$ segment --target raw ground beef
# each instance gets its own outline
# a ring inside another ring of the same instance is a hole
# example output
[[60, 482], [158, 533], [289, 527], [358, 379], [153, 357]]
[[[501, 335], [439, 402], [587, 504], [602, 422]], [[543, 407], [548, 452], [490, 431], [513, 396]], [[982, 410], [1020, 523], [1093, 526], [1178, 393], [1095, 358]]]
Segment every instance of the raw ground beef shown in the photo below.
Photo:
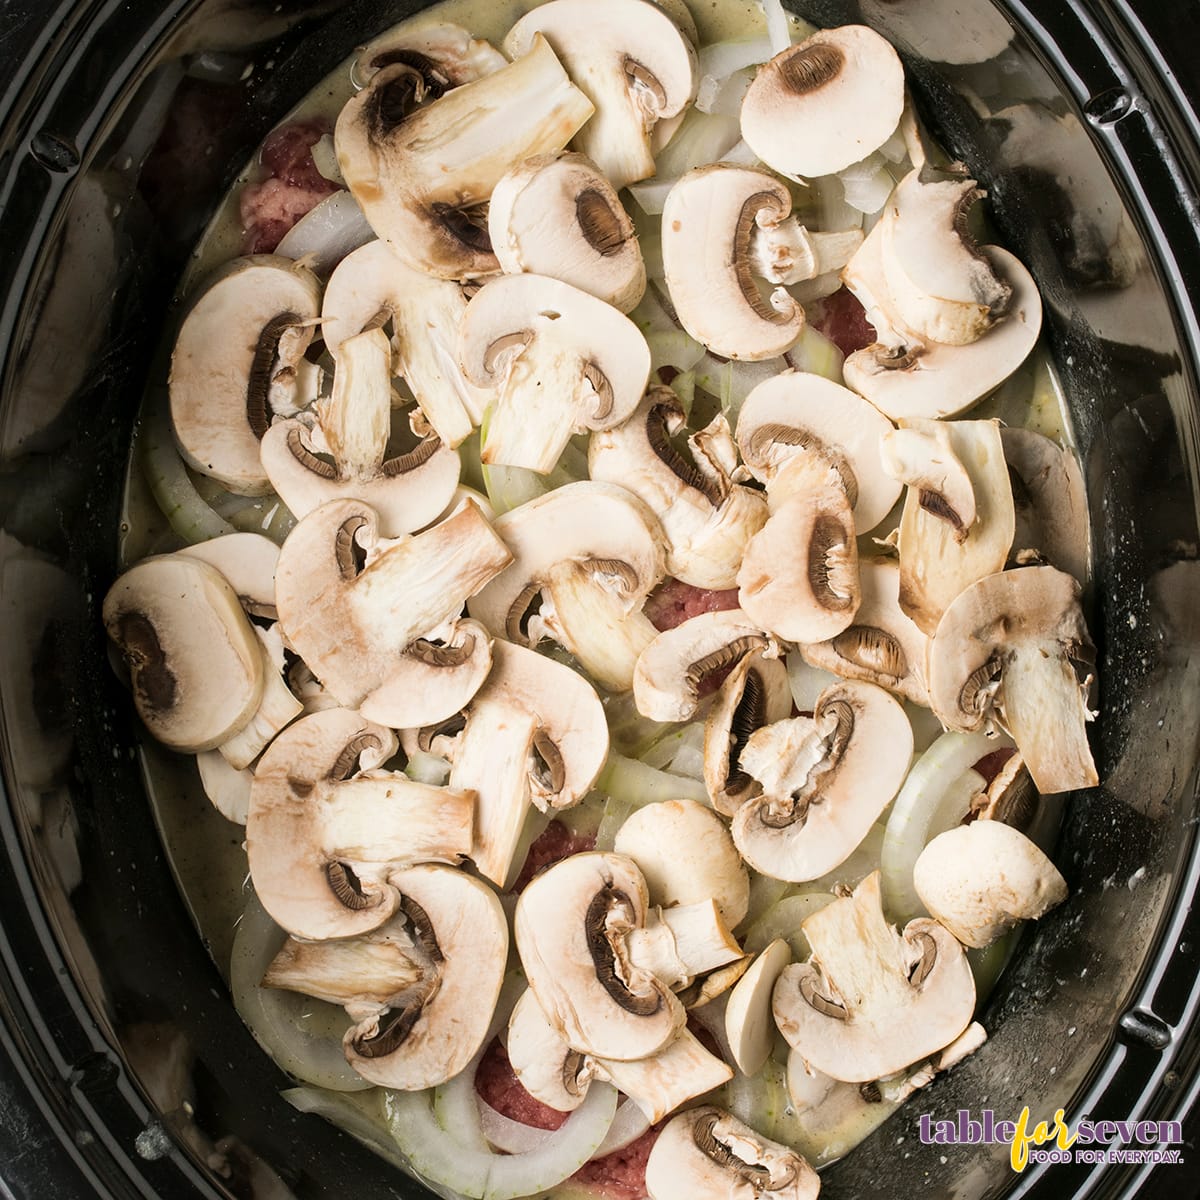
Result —
[[975, 763], [973, 769], [982, 776], [986, 784], [990, 784], [1008, 760], [1015, 752], [1010, 746], [988, 753]]
[[573, 1176], [573, 1180], [594, 1189], [605, 1200], [644, 1200], [646, 1193], [645, 1177], [646, 1165], [650, 1152], [665, 1122], [653, 1126], [623, 1149], [587, 1163]]
[[309, 121], [284, 125], [270, 134], [263, 146], [261, 162], [268, 174], [259, 181], [245, 185], [240, 198], [240, 213], [243, 230], [243, 254], [270, 253], [299, 219], [339, 187], [319, 174], [312, 156], [312, 146], [330, 130], [327, 122]]
[[814, 328], [835, 343], [844, 355], [848, 355], [877, 341], [876, 331], [867, 319], [863, 306], [849, 290], [843, 287], [829, 296], [819, 301], [809, 309], [810, 322]]
[[645, 614], [660, 632], [676, 627], [695, 616], [709, 612], [730, 610], [738, 607], [738, 592], [736, 588], [716, 591], [694, 587], [675, 579], [668, 579], [649, 596], [644, 607]]
[[480, 1062], [475, 1079], [476, 1091], [485, 1102], [502, 1115], [520, 1123], [540, 1129], [556, 1130], [565, 1122], [569, 1115], [543, 1104], [528, 1093], [520, 1083], [511, 1066], [503, 1046], [497, 1038], [491, 1043]]
[[511, 891], [519, 893], [540, 870], [573, 854], [595, 849], [595, 835], [576, 834], [560, 821], [551, 822], [531, 845], [525, 861]]

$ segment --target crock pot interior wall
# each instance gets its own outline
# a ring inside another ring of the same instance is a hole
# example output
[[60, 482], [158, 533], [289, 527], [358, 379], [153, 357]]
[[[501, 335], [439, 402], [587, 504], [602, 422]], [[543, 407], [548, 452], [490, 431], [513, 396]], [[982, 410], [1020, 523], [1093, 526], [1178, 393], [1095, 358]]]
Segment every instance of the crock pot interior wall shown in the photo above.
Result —
[[[117, 1195], [137, 1170], [160, 1196], [266, 1193], [260, 1155], [298, 1196], [420, 1193], [341, 1134], [294, 1112], [276, 1096], [284, 1081], [243, 1029], [179, 899], [143, 795], [129, 698], [110, 668], [97, 608], [113, 575], [125, 449], [172, 289], [208, 211], [271, 124], [364, 36], [412, 10], [402, 5], [280, 5], [220, 1], [131, 15], [116, 5], [78, 6], [44, 54], [57, 71], [29, 72], [22, 138], [1, 142], [7, 179], [0, 243], [12, 292], [0, 433], [0, 590], [5, 618], [0, 680], [11, 825], [0, 830], [24, 857], [0, 878], [4, 951], [10, 975], [0, 1000], [60, 1121], [98, 1140], [72, 1148]], [[1090, 487], [1096, 557], [1091, 623], [1100, 649], [1101, 711], [1096, 737], [1104, 786], [1068, 805], [1059, 859], [1073, 891], [1067, 904], [1039, 924], [984, 1015], [992, 1040], [825, 1176], [829, 1197], [871, 1196], [907, 1180], [967, 1200], [1018, 1188], [1048, 1195], [1084, 1194], [1088, 1167], [1010, 1174], [1004, 1148], [922, 1147], [917, 1118], [988, 1106], [1004, 1117], [1029, 1104], [1043, 1118], [1085, 1090], [1093, 1117], [1168, 1113], [1169, 1095], [1154, 1085], [1187, 1013], [1187, 990], [1163, 989], [1143, 1003], [1145, 969], [1178, 892], [1188, 887], [1195, 789], [1198, 619], [1188, 613], [1196, 582], [1195, 389], [1170, 304], [1121, 192], [1109, 182], [1084, 118], [987, 1], [812, 3], [794, 6], [821, 25], [864, 19], [892, 37], [906, 57], [925, 117], [989, 188], [1000, 238], [1032, 266], [1046, 298], [1049, 338], [1063, 371]], [[1099, 124], [1140, 119], [1116, 102], [1091, 114]], [[1195, 973], [1198, 947], [1181, 945], [1169, 971]], [[25, 867], [47, 915], [44, 925], [20, 911], [30, 895]], [[922, 57], [935, 44], [954, 64]], [[946, 41], [949, 10], [962, 37]], [[54, 972], [61, 953], [74, 978]]]

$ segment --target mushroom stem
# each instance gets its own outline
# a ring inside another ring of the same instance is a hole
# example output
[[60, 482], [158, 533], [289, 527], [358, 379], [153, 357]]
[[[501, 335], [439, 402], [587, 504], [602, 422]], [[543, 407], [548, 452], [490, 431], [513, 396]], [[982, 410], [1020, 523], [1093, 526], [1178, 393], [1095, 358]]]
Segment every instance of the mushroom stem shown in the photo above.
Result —
[[707, 1050], [686, 1027], [664, 1050], [646, 1058], [628, 1062], [598, 1058], [591, 1059], [597, 1077], [608, 1080], [635, 1103], [653, 1124], [691, 1099], [707, 1093], [729, 1081], [733, 1074], [732, 1068]]
[[372, 480], [380, 473], [390, 432], [391, 402], [391, 349], [389, 340], [380, 328], [367, 330], [343, 341], [339, 349], [332, 391], [328, 399], [318, 403], [317, 410], [322, 432], [343, 479]]
[[774, 224], [764, 221], [765, 210], [760, 214], [758, 227], [751, 234], [750, 255], [754, 273], [773, 283], [789, 285], [805, 281], [844, 267], [865, 238], [860, 228], [839, 232], [824, 232], [810, 231], [793, 215]]

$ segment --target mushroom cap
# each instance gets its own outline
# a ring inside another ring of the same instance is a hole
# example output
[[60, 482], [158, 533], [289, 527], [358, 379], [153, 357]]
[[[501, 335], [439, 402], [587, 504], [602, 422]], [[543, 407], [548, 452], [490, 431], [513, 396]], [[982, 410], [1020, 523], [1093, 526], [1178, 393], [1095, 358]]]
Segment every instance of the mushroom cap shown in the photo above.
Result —
[[272, 489], [259, 457], [259, 442], [271, 422], [273, 393], [293, 394], [295, 387], [295, 368], [311, 340], [320, 308], [320, 282], [308, 267], [279, 256], [261, 255], [235, 259], [213, 275], [185, 317], [173, 350], [169, 383], [172, 424], [181, 454], [192, 468], [212, 477], [239, 495], [264, 495]]
[[765, 172], [720, 163], [692, 169], [673, 186], [665, 201], [662, 217], [662, 248], [665, 277], [678, 321], [693, 338], [724, 358], [757, 361], [776, 357], [795, 343], [805, 326], [804, 308], [783, 287], [774, 290], [769, 304], [762, 298], [751, 272], [751, 238], [760, 225], [776, 225], [791, 213], [791, 197], [785, 185]]
[[976, 998], [974, 979], [961, 944], [937, 921], [916, 918], [899, 933], [884, 919], [877, 870], [861, 882], [852, 895], [833, 900], [802, 923], [814, 952], [809, 962], [786, 967], [776, 985], [773, 1000], [774, 1017], [785, 1038], [812, 1067], [842, 1081], [867, 1082], [891, 1075], [949, 1045], [969, 1026]]
[[989, 575], [968, 587], [946, 610], [929, 647], [929, 690], [932, 709], [947, 728], [969, 732], [984, 728], [992, 719], [1013, 737], [1039, 792], [1044, 795], [1097, 785], [1098, 778], [1087, 739], [1087, 680], [1081, 682], [1074, 663], [1087, 666], [1094, 652], [1080, 605], [1080, 586], [1073, 577], [1050, 566], [1034, 566]]
[[746, 801], [734, 816], [731, 832], [739, 851], [750, 865], [768, 876], [793, 881], [816, 880], [841, 864], [857, 847], [900, 788], [911, 764], [913, 741], [911, 725], [899, 701], [873, 684], [844, 680], [820, 693], [812, 720], [803, 716], [764, 727], [751, 736], [740, 758], [742, 769], [760, 780], [763, 795]]
[[529, 157], [504, 175], [493, 190], [488, 209], [489, 235], [502, 270], [510, 275], [525, 272], [556, 278], [588, 293], [626, 313], [637, 306], [646, 288], [646, 272], [634, 226], [611, 184], [588, 157], [576, 152]]
[[144, 559], [115, 580], [104, 599], [103, 618], [108, 635], [120, 649], [128, 665], [136, 710], [154, 738], [175, 749], [196, 753], [216, 748], [247, 725], [257, 710], [263, 694], [265, 679], [261, 647], [232, 587], [215, 567], [192, 556], [164, 555]]
[[355, 59], [353, 71], [357, 84], [365, 84], [377, 71], [400, 62], [421, 71], [430, 95], [436, 96], [447, 90], [494, 73], [508, 65], [508, 60], [486, 40], [475, 38], [461, 26], [447, 22], [414, 29], [399, 27], [388, 30], [359, 49]]
[[817, 31], [811, 37], [780, 52], [759, 70], [740, 107], [742, 136], [756, 155], [778, 173], [793, 178], [833, 174], [869, 156], [890, 137], [898, 125], [904, 105], [904, 72], [898, 56], [889, 42], [866, 26], [850, 25]]
[[508, 923], [498, 897], [486, 884], [453, 867], [425, 863], [392, 872], [389, 882], [399, 895], [398, 906], [409, 915], [417, 938], [434, 953], [437, 983], [384, 1017], [372, 1018], [346, 1033], [343, 1044], [347, 1060], [361, 1076], [381, 1086], [411, 1091], [437, 1086], [461, 1072], [481, 1048], [499, 998], [508, 954]]
[[265, 535], [249, 532], [238, 532], [220, 536], [182, 548], [177, 553], [203, 561], [217, 569], [235, 591], [242, 606], [248, 613], [270, 619], [275, 619], [275, 578], [279, 555], [279, 546]]
[[622, 1061], [643, 1058], [664, 1048], [684, 1025], [684, 1006], [652, 973], [628, 961], [624, 938], [631, 930], [645, 926], [648, 901], [644, 877], [630, 858], [615, 853], [587, 852], [562, 860], [535, 877], [518, 899], [514, 924], [517, 947], [530, 986], [548, 1018], [575, 1050]]
[[703, 1106], [677, 1115], [666, 1125], [652, 1147], [646, 1166], [646, 1187], [650, 1200], [746, 1200], [766, 1195], [778, 1200], [816, 1200], [820, 1186], [819, 1177], [806, 1160], [792, 1149], [765, 1138], [733, 1116], [714, 1106]]
[[648, 804], [632, 813], [619, 828], [614, 839], [614, 851], [632, 859], [645, 877], [650, 903], [667, 908], [689, 905], [712, 897], [730, 930], [745, 917], [749, 904], [749, 885], [747, 873], [724, 823], [712, 810], [688, 798]]
[[980, 819], [942, 833], [930, 841], [915, 862], [913, 884], [929, 912], [965, 945], [977, 948], [987, 946], [1023, 919], [1037, 919], [1067, 899], [1067, 884], [1056, 867], [1035, 843], [1016, 829], [1000, 821]]
[[894, 429], [891, 422], [858, 394], [816, 374], [787, 371], [756, 386], [748, 395], [738, 415], [736, 435], [742, 458], [755, 477], [768, 485], [783, 463], [799, 453], [820, 454], [835, 463], [852, 505], [856, 532], [863, 535], [876, 527], [892, 509], [900, 495], [900, 483], [887, 474], [880, 463], [879, 439]]

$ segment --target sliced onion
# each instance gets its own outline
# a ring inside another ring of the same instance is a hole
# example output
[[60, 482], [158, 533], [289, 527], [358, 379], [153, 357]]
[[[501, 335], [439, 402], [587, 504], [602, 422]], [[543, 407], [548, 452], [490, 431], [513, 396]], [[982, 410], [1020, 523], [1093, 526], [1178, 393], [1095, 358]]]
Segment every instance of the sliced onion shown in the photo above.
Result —
[[739, 117], [704, 113], [692, 108], [673, 138], [656, 160], [656, 174], [659, 179], [677, 180], [690, 170], [720, 160], [741, 138]]
[[[806, 324], [797, 342], [785, 353], [784, 358], [788, 365], [800, 372], [820, 375], [840, 385], [843, 381], [842, 365], [845, 356], [835, 343], [810, 325]], [[836, 272], [831, 272], [791, 289], [794, 295], [801, 287], [809, 286], [815, 299], [831, 294], [841, 286], [840, 278]]]
[[700, 50], [697, 59], [697, 72], [702, 82], [706, 78], [722, 81], [743, 69], [765, 63], [773, 56], [774, 52], [769, 36], [762, 35], [750, 38], [731, 39], [713, 43]]
[[651, 1127], [650, 1119], [632, 1099], [626, 1097], [620, 1100], [611, 1126], [608, 1133], [593, 1155], [593, 1159], [601, 1158], [622, 1150], [646, 1132]]
[[758, 384], [776, 376], [786, 369], [786, 364], [781, 357], [762, 361], [723, 361], [707, 353], [696, 366], [696, 378], [698, 386], [720, 399], [722, 410], [733, 425], [747, 396]]
[[706, 113], [727, 116], [737, 116], [740, 112], [742, 102], [752, 82], [752, 74], [748, 71], [740, 71], [721, 81], [710, 76], [701, 79], [695, 103], [698, 110]]
[[523, 1124], [508, 1117], [499, 1112], [481, 1098], [477, 1097], [479, 1114], [479, 1122], [484, 1138], [494, 1150], [509, 1154], [524, 1154], [541, 1148], [553, 1131]]
[[288, 258], [296, 259], [312, 254], [312, 271], [324, 280], [349, 253], [377, 237], [349, 191], [342, 190], [329, 195], [297, 222], [280, 241], [275, 253]]
[[407, 1161], [396, 1147], [383, 1114], [383, 1093], [379, 1090], [352, 1095], [315, 1087], [300, 1087], [285, 1090], [281, 1094], [282, 1098], [298, 1111], [319, 1116], [350, 1134], [383, 1159], [402, 1169], [408, 1169]]
[[777, 938], [783, 938], [790, 946], [794, 961], [804, 961], [812, 951], [802, 928], [803, 921], [836, 899], [830, 892], [811, 891], [802, 893], [786, 895], [770, 908], [747, 930], [744, 940], [744, 948], [749, 953], [759, 953]]
[[882, 157], [876, 153], [838, 173], [842, 183], [844, 198], [849, 206], [864, 214], [874, 214], [882, 210], [896, 183]]
[[792, 43], [790, 25], [788, 15], [779, 0], [762, 0], [771, 52], [772, 57], [789, 48]]
[[682, 754], [687, 761], [691, 752], [698, 748], [703, 753], [705, 721], [694, 721], [686, 725], [674, 729], [658, 740], [642, 754], [638, 756], [641, 762], [658, 770], [669, 770], [678, 774], [687, 774], [693, 778], [702, 778], [702, 773], [698, 775], [680, 770], [676, 763]]
[[706, 805], [710, 803], [706, 788], [701, 781], [654, 769], [639, 761], [611, 753], [595, 786], [597, 790], [639, 808], [653, 802], [689, 798]]
[[810, 713], [814, 711], [817, 699], [822, 691], [838, 681], [838, 677], [823, 669], [815, 667], [806, 662], [798, 650], [792, 650], [785, 658], [789, 684], [797, 710], [802, 713]]
[[408, 758], [404, 773], [411, 780], [440, 787], [445, 785], [450, 772], [450, 764], [444, 758], [416, 749]]

